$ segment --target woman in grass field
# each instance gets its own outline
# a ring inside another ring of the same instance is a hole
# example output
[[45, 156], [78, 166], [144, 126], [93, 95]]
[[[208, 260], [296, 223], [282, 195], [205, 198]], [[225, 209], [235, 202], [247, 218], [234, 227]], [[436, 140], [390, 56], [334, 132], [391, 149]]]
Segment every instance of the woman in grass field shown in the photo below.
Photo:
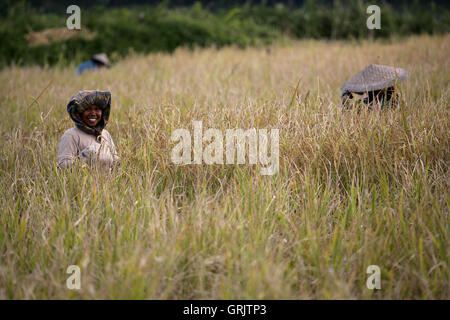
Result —
[[93, 90], [80, 92], [71, 98], [67, 107], [67, 111], [74, 122], [75, 126], [64, 133], [60, 141], [58, 151], [58, 165], [63, 168], [69, 167], [80, 160], [83, 165], [90, 164], [100, 164], [107, 167], [110, 166], [119, 159], [114, 143], [108, 131], [104, 129], [109, 119], [111, 103], [111, 93]]

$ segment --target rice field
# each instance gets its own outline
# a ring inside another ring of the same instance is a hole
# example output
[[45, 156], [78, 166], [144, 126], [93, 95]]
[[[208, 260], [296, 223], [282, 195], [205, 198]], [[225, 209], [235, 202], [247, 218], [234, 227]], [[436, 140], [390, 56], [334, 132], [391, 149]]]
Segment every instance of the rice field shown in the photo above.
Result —
[[[269, 47], [177, 50], [172, 54], [132, 55], [106, 70], [75, 77], [75, 65], [51, 67], [9, 67], [0, 71], [0, 133], [0, 299], [450, 299], [449, 182], [450, 140], [450, 35], [438, 36], [420, 36], [381, 42], [283, 41]], [[260, 175], [259, 165], [208, 165], [204, 164], [176, 165], [171, 161], [171, 132], [182, 127], [192, 131], [192, 121], [203, 121], [203, 129], [216, 128], [222, 131], [235, 128], [279, 129], [279, 172], [271, 176]], [[64, 131], [73, 126], [65, 108], [70, 97], [82, 89], [110, 90], [112, 94], [112, 108], [108, 127], [122, 160], [112, 172], [77, 166], [68, 170], [58, 169], [56, 162], [58, 142]], [[372, 63], [403, 67], [411, 73], [410, 78], [400, 85], [401, 101], [398, 109], [382, 112], [343, 112], [339, 96], [341, 85], [358, 71]], [[78, 265], [81, 271], [81, 289], [69, 290], [66, 285], [68, 265]], [[381, 289], [369, 290], [366, 285], [369, 265], [378, 265], [381, 272]]]

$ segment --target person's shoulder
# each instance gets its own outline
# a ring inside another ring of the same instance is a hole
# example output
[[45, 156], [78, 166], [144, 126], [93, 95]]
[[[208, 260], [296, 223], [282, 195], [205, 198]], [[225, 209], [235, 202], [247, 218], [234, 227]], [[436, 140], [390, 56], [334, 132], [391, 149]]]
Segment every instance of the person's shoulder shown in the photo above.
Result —
[[111, 138], [111, 134], [105, 129], [102, 130], [102, 135], [104, 135], [106, 137]]
[[76, 127], [74, 127], [67, 129], [63, 134], [62, 136], [64, 137], [64, 136], [68, 137], [69, 136], [73, 136], [77, 134], [76, 131]]
[[61, 137], [59, 142], [59, 146], [60, 150], [64, 149], [69, 147], [78, 145], [79, 140], [80, 140], [75, 128], [70, 128], [65, 131]]
[[63, 133], [62, 138], [71, 139], [78, 139], [82, 136], [87, 134], [85, 133], [76, 127], [71, 127], [73, 128], [68, 129]]
[[88, 60], [83, 62], [77, 67], [80, 68], [91, 67], [95, 66], [95, 64], [92, 60]]
[[81, 130], [76, 127], [74, 127], [67, 129], [63, 134], [63, 136], [77, 136], [81, 134], [79, 133], [84, 133]]
[[110, 133], [105, 129], [102, 130], [102, 135], [105, 139], [105, 140], [113, 143], [113, 139]]
[[79, 74], [79, 75], [85, 71], [86, 70], [93, 69], [97, 68], [96, 67], [95, 63], [91, 60], [89, 60], [81, 63], [77, 68], [77, 74]]

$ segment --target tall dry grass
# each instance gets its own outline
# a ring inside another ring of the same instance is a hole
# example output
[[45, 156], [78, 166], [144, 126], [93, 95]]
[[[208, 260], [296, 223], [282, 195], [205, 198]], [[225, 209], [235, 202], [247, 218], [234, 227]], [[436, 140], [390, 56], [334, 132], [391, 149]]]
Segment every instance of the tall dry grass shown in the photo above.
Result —
[[[326, 298], [449, 299], [449, 125], [450, 35], [435, 37], [420, 36], [389, 43], [370, 42], [356, 43], [307, 41], [274, 45], [270, 51], [264, 49], [178, 50], [172, 55], [160, 54], [130, 57], [106, 71], [74, 77], [74, 66], [65, 68], [11, 67], [0, 72], [1, 135], [0, 194], [0, 299], [88, 298], [163, 299], [295, 299]], [[203, 120], [203, 128], [280, 128], [280, 172], [273, 176], [261, 176], [257, 167], [246, 165], [198, 165], [176, 166], [170, 161], [170, 134], [177, 128], [192, 128], [192, 120]], [[59, 170], [56, 166], [57, 145], [62, 133], [72, 125], [65, 108], [70, 97], [81, 89], [103, 89], [112, 91], [113, 104], [109, 128], [123, 160], [116, 171], [108, 173], [77, 167], [72, 170]], [[412, 75], [401, 87], [402, 101], [398, 110], [357, 114], [340, 110], [339, 87], [351, 76], [371, 62], [408, 68]], [[377, 264], [382, 271], [381, 291], [366, 288], [366, 267]], [[81, 291], [66, 289], [67, 267], [74, 264], [81, 266]], [[50, 85], [37, 101], [33, 101], [51, 80]]]

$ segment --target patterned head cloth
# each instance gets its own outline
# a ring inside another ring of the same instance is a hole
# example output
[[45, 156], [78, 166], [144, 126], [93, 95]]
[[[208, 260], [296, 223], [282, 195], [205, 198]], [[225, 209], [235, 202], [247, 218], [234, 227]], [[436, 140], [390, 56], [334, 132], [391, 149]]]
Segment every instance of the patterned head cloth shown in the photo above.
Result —
[[[93, 90], [85, 90], [81, 91], [72, 97], [67, 106], [67, 110], [71, 118], [74, 122], [76, 127], [85, 132], [93, 135], [97, 137], [99, 136], [106, 125], [108, 121], [110, 113], [111, 101], [111, 93]], [[82, 114], [85, 109], [91, 106], [91, 105], [95, 105], [101, 108], [102, 112], [101, 120], [99, 122], [95, 127], [91, 127], [86, 124], [82, 119]]]

